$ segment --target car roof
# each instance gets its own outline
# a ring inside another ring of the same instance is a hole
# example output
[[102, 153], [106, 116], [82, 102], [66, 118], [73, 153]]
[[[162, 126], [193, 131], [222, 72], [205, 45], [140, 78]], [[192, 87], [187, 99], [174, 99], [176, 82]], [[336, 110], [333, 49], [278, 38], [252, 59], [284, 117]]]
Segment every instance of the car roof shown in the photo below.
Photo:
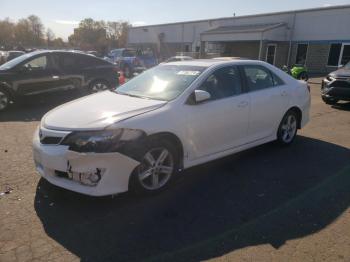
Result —
[[176, 65], [193, 66], [210, 67], [215, 65], [226, 64], [240, 64], [248, 62], [253, 62], [258, 63], [261, 61], [253, 60], [244, 59], [246, 60], [241, 59], [237, 60], [231, 59], [230, 60], [226, 59], [220, 60], [222, 59], [192, 59], [194, 60], [190, 60], [171, 62], [167, 63], [167, 65]]
[[192, 58], [193, 60], [193, 58], [189, 56], [179, 55], [178, 56], [174, 56], [170, 58]]
[[86, 52], [78, 50], [38, 50], [34, 51], [26, 54], [29, 54], [33, 56], [36, 55], [52, 53], [61, 53], [65, 54], [63, 53], [70, 54], [76, 54], [89, 55]]

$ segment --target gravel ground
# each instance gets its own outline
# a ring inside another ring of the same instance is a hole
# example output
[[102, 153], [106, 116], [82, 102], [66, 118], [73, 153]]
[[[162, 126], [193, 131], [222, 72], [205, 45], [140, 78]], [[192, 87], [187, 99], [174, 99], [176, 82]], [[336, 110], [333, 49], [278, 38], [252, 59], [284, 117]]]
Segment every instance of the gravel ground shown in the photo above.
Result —
[[148, 259], [155, 260], [194, 261], [212, 259], [222, 261], [350, 261], [350, 161], [350, 102], [332, 107], [324, 104], [319, 97], [319, 79], [311, 79], [312, 106], [310, 123], [299, 135], [292, 147], [282, 148], [272, 143], [188, 170], [180, 178], [174, 187], [158, 196], [141, 198], [126, 194], [114, 197], [92, 198], [57, 188], [40, 179], [34, 169], [31, 145], [32, 135], [43, 114], [52, 108], [77, 96], [55, 95], [51, 97], [37, 97], [0, 114], [0, 193], [12, 188], [11, 193], [0, 196], [0, 261], [136, 261]]

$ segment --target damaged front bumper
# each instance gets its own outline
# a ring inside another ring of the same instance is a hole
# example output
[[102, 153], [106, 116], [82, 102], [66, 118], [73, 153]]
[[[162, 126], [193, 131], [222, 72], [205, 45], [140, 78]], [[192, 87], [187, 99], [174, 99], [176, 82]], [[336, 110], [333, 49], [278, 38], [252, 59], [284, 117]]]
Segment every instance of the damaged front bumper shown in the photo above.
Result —
[[38, 129], [34, 135], [33, 144], [33, 148], [34, 160], [37, 170], [41, 176], [51, 183], [57, 186], [73, 191], [92, 196], [102, 196], [120, 193], [128, 191], [129, 179], [131, 174], [139, 162], [131, 158], [120, 153], [80, 153], [69, 150], [69, 146], [59, 145], [44, 145], [40, 143]]

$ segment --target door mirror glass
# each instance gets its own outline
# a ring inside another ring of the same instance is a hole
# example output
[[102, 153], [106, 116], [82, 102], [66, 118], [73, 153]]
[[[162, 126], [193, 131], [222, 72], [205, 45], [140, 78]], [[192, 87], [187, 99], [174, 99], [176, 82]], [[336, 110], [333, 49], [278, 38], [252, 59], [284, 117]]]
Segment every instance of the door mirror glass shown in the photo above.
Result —
[[194, 93], [194, 98], [196, 103], [200, 103], [205, 101], [210, 100], [211, 96], [207, 91], [201, 90], [195, 90]]

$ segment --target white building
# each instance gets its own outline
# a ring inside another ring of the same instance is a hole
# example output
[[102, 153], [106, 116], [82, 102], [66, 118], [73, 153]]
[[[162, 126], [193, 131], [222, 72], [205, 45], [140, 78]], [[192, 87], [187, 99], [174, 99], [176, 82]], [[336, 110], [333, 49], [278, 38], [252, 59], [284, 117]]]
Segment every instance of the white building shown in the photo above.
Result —
[[212, 53], [217, 53], [224, 56], [237, 56], [265, 60], [280, 67], [286, 64], [290, 65], [296, 63], [305, 64], [311, 72], [323, 72], [332, 71], [336, 67], [350, 60], [350, 5], [338, 6], [262, 14], [194, 21], [145, 26], [133, 27], [129, 30], [128, 45], [143, 48], [150, 47], [157, 51], [160, 57], [165, 58], [174, 55], [178, 52], [198, 52], [202, 58], [208, 56]]

